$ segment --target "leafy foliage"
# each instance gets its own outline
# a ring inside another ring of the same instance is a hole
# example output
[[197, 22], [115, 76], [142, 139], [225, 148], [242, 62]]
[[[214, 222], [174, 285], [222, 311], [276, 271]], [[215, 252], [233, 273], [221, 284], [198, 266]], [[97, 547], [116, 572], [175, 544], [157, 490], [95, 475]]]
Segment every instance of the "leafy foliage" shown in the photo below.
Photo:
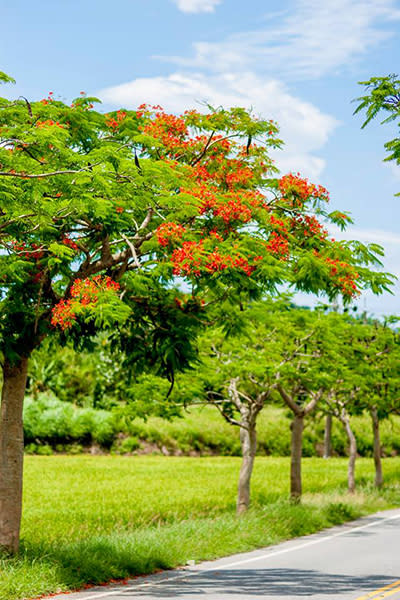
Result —
[[[363, 128], [381, 113], [387, 114], [387, 117], [381, 123], [397, 122], [397, 126], [400, 127], [400, 80], [397, 75], [393, 74], [383, 77], [372, 77], [367, 81], [360, 82], [365, 88], [368, 93], [356, 99], [359, 103], [354, 113], [365, 112], [366, 118], [362, 126]], [[385, 143], [386, 151], [390, 154], [384, 159], [387, 161], [395, 161], [398, 165], [400, 162], [400, 137], [398, 136]]]
[[[101, 328], [123, 329], [124, 348], [140, 362], [149, 356], [171, 380], [174, 369], [188, 365], [193, 353], [190, 334], [186, 339], [179, 331], [204, 326], [202, 300], [236, 303], [240, 297], [256, 297], [285, 281], [303, 291], [324, 292], [331, 298], [341, 293], [346, 301], [371, 284], [376, 292], [386, 289], [391, 281], [389, 275], [368, 271], [368, 264], [379, 264], [379, 249], [349, 242], [331, 241], [319, 219], [345, 224], [347, 215], [327, 212], [328, 191], [294, 174], [277, 177], [268, 149], [282, 146], [275, 122], [258, 119], [242, 108], [210, 109], [205, 114], [190, 110], [180, 116], [166, 114], [160, 107], [142, 106], [135, 111], [121, 110], [106, 114], [94, 110], [97, 99], [82, 95], [69, 106], [50, 95], [37, 102], [0, 99], [0, 265], [1, 269], [0, 348], [9, 361], [28, 353], [58, 326], [80, 348]], [[143, 354], [135, 352], [137, 338], [145, 339]]]

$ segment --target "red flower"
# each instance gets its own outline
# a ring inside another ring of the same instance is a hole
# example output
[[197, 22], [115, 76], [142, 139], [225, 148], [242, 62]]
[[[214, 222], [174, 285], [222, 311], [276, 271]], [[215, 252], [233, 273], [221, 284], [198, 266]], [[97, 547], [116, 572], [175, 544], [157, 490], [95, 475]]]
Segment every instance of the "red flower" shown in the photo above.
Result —
[[329, 192], [322, 186], [309, 183], [307, 179], [300, 177], [299, 173], [295, 174], [289, 174], [282, 177], [279, 181], [279, 189], [283, 197], [291, 204], [295, 206], [300, 206], [305, 202], [311, 198], [327, 202], [329, 201]]
[[120, 289], [120, 285], [108, 276], [97, 275], [91, 279], [76, 279], [71, 288], [70, 293], [70, 298], [61, 300], [53, 309], [51, 322], [53, 326], [58, 326], [64, 331], [70, 328], [76, 322], [77, 312], [80, 306], [84, 306], [89, 307], [97, 303], [100, 292], [108, 291], [112, 291], [116, 292]]
[[173, 222], [165, 222], [160, 225], [156, 230], [156, 235], [158, 243], [162, 246], [167, 246], [171, 244], [180, 240], [185, 232], [185, 228], [181, 225], [177, 224]]
[[67, 246], [74, 250], [78, 250], [79, 248], [75, 241], [71, 239], [67, 236], [64, 236], [63, 240], [62, 238], [62, 243]]
[[282, 260], [286, 260], [288, 256], [289, 252], [289, 244], [287, 239], [283, 237], [277, 232], [273, 231], [270, 235], [269, 239], [266, 245], [266, 248], [270, 253], [275, 255]]

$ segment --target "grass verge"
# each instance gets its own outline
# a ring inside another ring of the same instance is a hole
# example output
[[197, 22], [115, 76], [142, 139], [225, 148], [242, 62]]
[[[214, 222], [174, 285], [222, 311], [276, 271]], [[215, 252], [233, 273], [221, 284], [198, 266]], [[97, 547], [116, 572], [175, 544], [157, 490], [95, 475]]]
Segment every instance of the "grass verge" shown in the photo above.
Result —
[[358, 492], [350, 497], [345, 490], [347, 464], [345, 459], [322, 460], [314, 458], [304, 459], [304, 502], [295, 507], [287, 501], [289, 464], [287, 458], [257, 457], [253, 483], [253, 506], [246, 516], [237, 520], [234, 512], [236, 483], [240, 461], [236, 458], [118, 457], [59, 457], [26, 457], [25, 502], [21, 552], [17, 557], [0, 560], [0, 600], [18, 600], [36, 597], [42, 594], [79, 588], [88, 583], [93, 584], [174, 567], [190, 560], [200, 561], [276, 543], [281, 540], [310, 533], [371, 512], [400, 505], [399, 458], [384, 460], [386, 484], [379, 493], [372, 488], [372, 461], [362, 458], [357, 466]]

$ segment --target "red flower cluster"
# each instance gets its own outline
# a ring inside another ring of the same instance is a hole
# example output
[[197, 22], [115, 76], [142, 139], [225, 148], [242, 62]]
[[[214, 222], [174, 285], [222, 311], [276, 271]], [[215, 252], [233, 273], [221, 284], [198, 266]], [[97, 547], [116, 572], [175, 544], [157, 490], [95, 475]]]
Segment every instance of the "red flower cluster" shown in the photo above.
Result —
[[64, 331], [70, 328], [76, 320], [78, 309], [83, 306], [89, 307], [97, 302], [100, 294], [106, 291], [111, 291], [118, 292], [120, 285], [107, 276], [98, 275], [90, 279], [76, 279], [70, 290], [70, 298], [66, 300], [61, 300], [53, 309], [51, 322], [53, 326], [58, 326]]
[[87, 304], [93, 301], [97, 301], [97, 299], [99, 292], [108, 290], [117, 291], [120, 289], [120, 285], [108, 276], [97, 275], [91, 279], [76, 279], [71, 288], [70, 294], [72, 298], [79, 298], [82, 304]]
[[74, 323], [76, 319], [76, 316], [74, 308], [70, 300], [62, 300], [52, 309], [52, 317], [51, 322], [53, 326], [58, 326], [64, 331], [70, 328]]
[[140, 118], [146, 113], [150, 115], [152, 110], [156, 110], [163, 111], [163, 110], [162, 106], [158, 105], [153, 106], [146, 103], [143, 103], [137, 108], [136, 113], [137, 117]]
[[314, 216], [304, 215], [306, 216], [300, 216], [292, 220], [292, 227], [295, 229], [300, 229], [302, 234], [303, 235], [308, 238], [314, 237], [314, 236], [322, 240], [327, 238], [328, 232]]
[[50, 119], [43, 121], [37, 121], [35, 125], [36, 125], [37, 128], [42, 128], [54, 126], [61, 128], [64, 128], [64, 125], [60, 124], [57, 120], [56, 122]]
[[359, 275], [348, 263], [339, 260], [326, 257], [325, 261], [330, 267], [330, 277], [336, 280], [338, 286], [344, 296], [354, 297], [360, 294], [360, 291], [355, 282]]
[[240, 221], [245, 223], [251, 220], [252, 216], [252, 212], [246, 205], [242, 203], [239, 197], [233, 197], [226, 202], [221, 203], [213, 208], [213, 213], [215, 217], [220, 217], [227, 225], [233, 221]]
[[217, 245], [212, 252], [208, 253], [204, 250], [204, 241], [200, 239], [200, 242], [184, 242], [181, 248], [175, 249], [172, 255], [173, 271], [174, 275], [188, 276], [190, 275], [199, 276], [203, 273], [209, 273], [220, 272], [229, 269], [241, 270], [246, 274], [250, 276], [256, 267], [256, 263], [262, 259], [261, 255], [254, 257], [252, 264], [245, 257], [239, 256], [231, 256], [220, 252]]
[[156, 230], [156, 235], [158, 243], [162, 246], [167, 246], [181, 239], [185, 231], [184, 227], [173, 222], [165, 222], [160, 225]]
[[270, 216], [270, 223], [273, 229], [274, 229], [285, 234], [287, 234], [288, 233], [286, 225], [283, 220], [279, 219], [272, 214]]
[[63, 240], [62, 238], [62, 243], [66, 246], [67, 246], [74, 250], [79, 250], [78, 246], [75, 241], [68, 237], [69, 236], [64, 236]]
[[202, 261], [203, 247], [203, 240], [200, 240], [200, 242], [190, 241], [183, 242], [181, 247], [174, 250], [171, 258], [173, 265], [173, 275], [189, 275], [191, 274], [200, 275], [200, 269]]
[[238, 168], [230, 173], [226, 174], [226, 184], [231, 188], [237, 186], [244, 186], [248, 183], [254, 178], [254, 174], [252, 170], [248, 167]]
[[23, 257], [29, 259], [33, 259], [36, 261], [42, 258], [44, 253], [42, 247], [35, 243], [28, 244], [30, 243], [21, 242], [13, 241], [12, 245], [15, 251], [20, 253]]
[[218, 199], [208, 187], [202, 185], [196, 190], [187, 192], [201, 199], [201, 204], [199, 210], [200, 214], [204, 214], [208, 211], [211, 211], [214, 217], [220, 217], [227, 225], [234, 221], [246, 223], [250, 221], [252, 217], [252, 211], [247, 205], [243, 203], [240, 195], [229, 194], [222, 198]]
[[162, 112], [157, 112], [154, 119], [143, 127], [143, 133], [147, 134], [160, 140], [165, 147], [169, 150], [173, 149], [177, 147], [182, 147], [182, 144], [188, 132], [188, 131], [185, 121], [181, 118]]
[[295, 174], [287, 174], [280, 178], [279, 183], [279, 189], [283, 197], [290, 202], [293, 206], [302, 206], [308, 199], [312, 198], [327, 202], [329, 201], [329, 192], [322, 186], [313, 184], [308, 182], [307, 178], [302, 178], [299, 173]]
[[47, 100], [46, 98], [45, 98], [40, 101], [42, 104], [46, 105], [53, 101], [54, 100], [53, 96], [53, 92], [51, 90], [48, 94]]
[[265, 197], [262, 193], [257, 190], [250, 190], [245, 192], [242, 196], [246, 198], [246, 199], [252, 207], [257, 208], [262, 208], [266, 210], [269, 210], [269, 206], [266, 202], [266, 198]]
[[289, 244], [288, 240], [277, 232], [273, 231], [270, 235], [268, 242], [266, 244], [266, 248], [268, 252], [275, 255], [279, 258], [283, 260], [287, 260], [289, 253]]
[[43, 268], [40, 263], [40, 262], [44, 255], [43, 247], [42, 247], [35, 243], [29, 243], [13, 241], [12, 245], [15, 251], [21, 255], [25, 259], [34, 263], [33, 268], [35, 269], [31, 275], [31, 280], [35, 283], [39, 283], [42, 278], [43, 274]]
[[115, 118], [108, 115], [109, 114], [105, 115], [107, 117], [105, 122], [107, 126], [113, 129], [117, 129], [122, 121], [126, 118], [127, 113], [125, 111], [119, 110], [118, 110]]

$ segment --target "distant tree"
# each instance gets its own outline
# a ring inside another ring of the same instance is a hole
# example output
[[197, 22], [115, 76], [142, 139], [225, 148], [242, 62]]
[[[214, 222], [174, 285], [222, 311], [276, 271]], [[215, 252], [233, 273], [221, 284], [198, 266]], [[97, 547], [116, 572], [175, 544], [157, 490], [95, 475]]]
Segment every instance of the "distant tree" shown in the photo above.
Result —
[[[277, 402], [280, 397], [292, 413], [291, 438], [290, 498], [296, 503], [300, 500], [302, 492], [302, 479], [301, 470], [304, 424], [306, 419], [315, 412], [321, 402], [325, 411], [338, 417], [347, 426], [346, 401], [340, 395], [343, 389], [343, 369], [350, 370], [345, 361], [346, 351], [343, 331], [347, 322], [346, 318], [339, 314], [296, 308], [283, 301], [265, 301], [252, 304], [245, 312], [237, 312], [236, 317], [243, 321], [241, 330], [234, 335], [225, 336], [222, 328], [212, 329], [202, 336], [200, 356], [202, 361], [197, 371], [186, 376], [185, 389], [188, 403], [193, 398], [204, 400], [216, 406], [227, 422], [239, 427], [243, 459], [241, 467], [238, 488], [237, 511], [242, 514], [250, 504], [250, 485], [257, 445], [257, 417], [268, 402]], [[350, 384], [354, 386], [354, 376], [349, 376]], [[228, 318], [236, 320], [232, 313]]]
[[359, 380], [358, 405], [370, 414], [373, 434], [373, 453], [375, 468], [375, 486], [380, 487], [383, 483], [383, 475], [381, 457], [380, 428], [380, 420], [387, 418], [391, 413], [399, 411], [400, 405], [400, 334], [394, 327], [397, 319], [389, 318], [383, 323], [377, 320], [358, 321], [352, 323], [349, 341], [350, 354], [349, 359], [351, 369], [357, 373]]

